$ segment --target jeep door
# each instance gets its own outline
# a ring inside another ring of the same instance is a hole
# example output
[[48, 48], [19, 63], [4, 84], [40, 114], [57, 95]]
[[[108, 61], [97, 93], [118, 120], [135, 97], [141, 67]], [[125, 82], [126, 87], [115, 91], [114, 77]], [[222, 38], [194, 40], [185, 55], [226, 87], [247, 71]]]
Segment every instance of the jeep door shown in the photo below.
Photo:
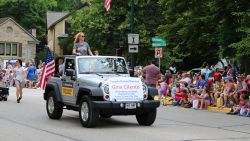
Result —
[[76, 83], [75, 80], [76, 76], [75, 69], [75, 59], [73, 58], [65, 58], [65, 64], [63, 74], [61, 78], [62, 82], [61, 89], [62, 94], [62, 98], [65, 103], [70, 104], [70, 105], [75, 104], [76, 98], [75, 91], [75, 87]]

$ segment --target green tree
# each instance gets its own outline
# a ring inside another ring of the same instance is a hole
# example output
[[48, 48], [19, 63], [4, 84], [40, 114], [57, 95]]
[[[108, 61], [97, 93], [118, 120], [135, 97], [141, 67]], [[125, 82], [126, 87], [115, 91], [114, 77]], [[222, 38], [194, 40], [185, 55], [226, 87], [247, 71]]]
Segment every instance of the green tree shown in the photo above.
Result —
[[165, 10], [163, 11], [164, 15], [164, 24], [159, 26], [159, 30], [160, 35], [167, 39], [169, 42], [168, 48], [170, 48], [171, 56], [170, 58], [172, 63], [177, 63], [183, 69], [190, 69], [194, 67], [200, 67], [202, 63], [206, 61], [210, 64], [214, 64], [218, 60], [218, 56], [217, 52], [219, 48], [216, 41], [216, 33], [214, 32], [217, 24], [213, 22], [213, 17], [209, 14], [211, 14], [211, 10], [212, 4], [210, 1], [203, 1], [195, 0], [191, 2], [187, 0], [180, 1], [174, 0], [176, 1], [168, 0], [160, 0], [160, 4]]
[[237, 11], [232, 13], [238, 20], [237, 20], [238, 22], [236, 30], [237, 33], [240, 34], [240, 40], [237, 42], [230, 44], [229, 47], [234, 49], [235, 51], [236, 49], [236, 57], [238, 61], [241, 65], [241, 69], [243, 73], [244, 72], [250, 73], [250, 33], [249, 20], [250, 22], [250, 7], [247, 3], [243, 1], [239, 1], [237, 4]]
[[[163, 48], [164, 54], [162, 61], [162, 66], [167, 67], [173, 64], [177, 64], [182, 69], [189, 69], [200, 66], [205, 63], [214, 64], [221, 58], [227, 58], [238, 61], [241, 65], [242, 70], [248, 71], [250, 58], [249, 48], [250, 44], [249, 33], [250, 33], [249, 24], [250, 6], [246, 0], [236, 0], [232, 1], [224, 0], [208, 0], [204, 1], [196, 0], [135, 0], [135, 32], [140, 35], [139, 53], [136, 56], [138, 65], [146, 65], [148, 61], [154, 58], [154, 49], [151, 45], [151, 38], [157, 36], [166, 39], [168, 43], [167, 47]], [[0, 0], [0, 17], [10, 16], [27, 29], [37, 28], [37, 37], [41, 42], [39, 46], [41, 51], [46, 41], [46, 13], [48, 10], [59, 11], [65, 11], [72, 12], [71, 27], [69, 37], [60, 41], [60, 46], [66, 50], [70, 55], [72, 51], [74, 36], [77, 32], [81, 31], [85, 32], [87, 41], [93, 50], [98, 50], [103, 55], [115, 55], [116, 48], [122, 48], [123, 56], [129, 60], [131, 56], [128, 52], [127, 36], [130, 32], [131, 0], [126, 1], [122, 0], [116, 0], [111, 2], [111, 13], [106, 13], [104, 6], [104, 2], [99, 0], [4, 0]], [[79, 9], [85, 1], [90, 4], [88, 8]]]
[[[89, 8], [77, 11], [73, 16], [71, 21], [72, 33], [71, 37], [78, 32], [81, 31], [85, 32], [87, 41], [88, 41], [93, 49], [99, 50], [101, 54], [110, 55], [115, 55], [116, 48], [122, 47], [123, 54], [126, 58], [130, 58], [128, 51], [127, 36], [130, 32], [130, 18], [131, 14], [130, 11], [131, 1], [124, 1], [122, 0], [112, 1], [110, 13], [106, 13], [103, 1], [102, 2], [95, 0], [87, 0], [90, 4]], [[140, 34], [140, 42], [139, 49], [140, 53], [136, 56], [138, 57], [137, 64], [147, 64], [147, 61], [153, 58], [154, 56], [153, 48], [151, 46], [151, 38], [157, 34], [157, 29], [158, 25], [162, 22], [162, 18], [161, 9], [158, 4], [156, 0], [146, 0], [142, 1], [136, 0], [135, 3], [135, 33]], [[147, 58], [144, 57], [147, 56]]]
[[[6, 0], [4, 1], [0, 1], [0, 17], [11, 17], [27, 30], [34, 28], [37, 30], [37, 38], [40, 42], [40, 43], [37, 47], [37, 53], [41, 51], [45, 51], [43, 49], [46, 44], [47, 41], [46, 36], [46, 12], [49, 10], [70, 10], [76, 6], [80, 6], [79, 0], [69, 1], [71, 0]], [[40, 55], [38, 55], [38, 60], [44, 58], [44, 56]], [[44, 54], [45, 53], [41, 53], [39, 54]]]

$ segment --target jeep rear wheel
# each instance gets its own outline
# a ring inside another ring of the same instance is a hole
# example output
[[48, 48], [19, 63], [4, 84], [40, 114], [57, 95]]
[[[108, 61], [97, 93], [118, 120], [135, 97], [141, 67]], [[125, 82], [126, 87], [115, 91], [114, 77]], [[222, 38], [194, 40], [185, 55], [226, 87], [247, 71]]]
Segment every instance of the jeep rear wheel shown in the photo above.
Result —
[[99, 117], [99, 113], [97, 109], [94, 109], [91, 101], [89, 97], [85, 96], [81, 99], [79, 110], [79, 115], [82, 126], [85, 127], [89, 128], [95, 126], [96, 122], [97, 121]]
[[153, 111], [142, 113], [143, 114], [136, 115], [136, 118], [139, 124], [140, 125], [149, 126], [153, 124], [156, 118], [156, 112], [157, 114], [156, 109], [151, 110]]
[[7, 101], [8, 97], [7, 99], [7, 96], [2, 99], [5, 101]]
[[47, 98], [46, 105], [47, 115], [48, 113], [49, 118], [54, 119], [60, 119], [62, 115], [63, 111], [63, 105], [59, 102], [56, 100], [55, 93], [54, 91], [50, 91]]

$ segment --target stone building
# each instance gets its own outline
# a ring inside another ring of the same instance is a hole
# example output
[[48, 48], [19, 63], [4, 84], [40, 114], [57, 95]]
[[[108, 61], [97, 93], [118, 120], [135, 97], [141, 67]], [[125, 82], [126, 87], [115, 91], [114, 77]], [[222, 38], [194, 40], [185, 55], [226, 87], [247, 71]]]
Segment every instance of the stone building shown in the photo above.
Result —
[[0, 62], [1, 68], [5, 67], [5, 62], [6, 62], [10, 60], [14, 61], [18, 59], [22, 59], [24, 62], [28, 62], [30, 60], [34, 59], [36, 55], [36, 45], [40, 42], [36, 39], [35, 30], [32, 30], [34, 35], [33, 35], [25, 29], [10, 17], [3, 17], [5, 18], [0, 18]]
[[60, 12], [48, 11], [47, 14], [47, 37], [48, 45], [50, 49], [56, 56], [60, 56], [64, 54], [63, 52], [63, 48], [59, 46], [59, 40], [63, 38], [68, 37], [68, 33], [69, 25], [70, 25], [68, 21], [70, 19], [71, 13], [64, 12]]
[[[48, 11], [47, 14], [47, 20], [46, 18], [47, 24], [47, 38], [48, 46], [55, 56], [61, 56], [65, 54], [66, 53], [64, 47], [60, 47], [59, 42], [61, 39], [66, 38], [67, 38], [69, 34], [70, 24], [69, 22], [71, 18], [73, 13], [79, 10], [83, 10], [88, 7], [89, 7], [89, 5], [86, 1], [85, 3], [79, 4], [77, 8], [74, 10], [70, 12], [64, 12]], [[73, 40], [72, 41], [73, 43]]]

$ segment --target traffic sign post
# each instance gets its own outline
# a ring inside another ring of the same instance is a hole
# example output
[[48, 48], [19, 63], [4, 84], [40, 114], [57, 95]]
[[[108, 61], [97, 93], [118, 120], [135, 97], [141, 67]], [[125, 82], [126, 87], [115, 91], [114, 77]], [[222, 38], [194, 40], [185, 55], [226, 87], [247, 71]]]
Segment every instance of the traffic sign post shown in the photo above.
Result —
[[165, 47], [167, 45], [167, 41], [161, 38], [155, 37], [153, 37], [152, 40], [152, 46], [155, 47]]
[[166, 46], [166, 42], [158, 42], [154, 43], [153, 41], [152, 46], [155, 47], [162, 47]]
[[161, 65], [162, 52], [162, 48], [155, 48], [155, 58], [158, 58], [159, 66], [159, 70]]
[[[130, 25], [131, 33], [134, 33], [134, 0], [131, 0], [131, 12], [130, 21]], [[134, 68], [136, 60], [135, 53], [132, 53], [131, 56], [131, 67], [133, 71], [132, 74], [133, 77], [134, 75]], [[136, 42], [135, 38], [132, 38], [132, 42], [133, 45], [133, 42]], [[139, 35], [138, 37], [138, 45], [139, 43]], [[131, 40], [129, 39], [128, 38], [128, 42], [130, 42]], [[129, 44], [131, 43], [129, 43], [127, 43]]]
[[162, 58], [162, 48], [155, 48], [155, 58]]
[[139, 44], [139, 34], [128, 34], [128, 44]]
[[159, 62], [159, 69], [161, 65], [162, 52], [162, 48], [160, 47], [165, 47], [167, 45], [167, 41], [164, 39], [157, 37], [153, 37], [152, 40], [152, 46], [155, 47], [155, 58], [158, 58]]
[[[134, 34], [134, 29], [132, 27], [134, 26], [131, 26], [131, 34], [128, 34], [128, 46], [129, 44], [128, 48], [128, 52], [131, 53], [131, 67], [134, 73], [134, 68], [136, 60], [135, 52], [136, 53], [138, 53], [139, 35], [140, 34]], [[133, 74], [132, 75], [133, 77]]]
[[129, 53], [138, 53], [138, 45], [129, 45]]
[[165, 42], [167, 41], [163, 39], [158, 37], [153, 37], [152, 40], [154, 42]]

